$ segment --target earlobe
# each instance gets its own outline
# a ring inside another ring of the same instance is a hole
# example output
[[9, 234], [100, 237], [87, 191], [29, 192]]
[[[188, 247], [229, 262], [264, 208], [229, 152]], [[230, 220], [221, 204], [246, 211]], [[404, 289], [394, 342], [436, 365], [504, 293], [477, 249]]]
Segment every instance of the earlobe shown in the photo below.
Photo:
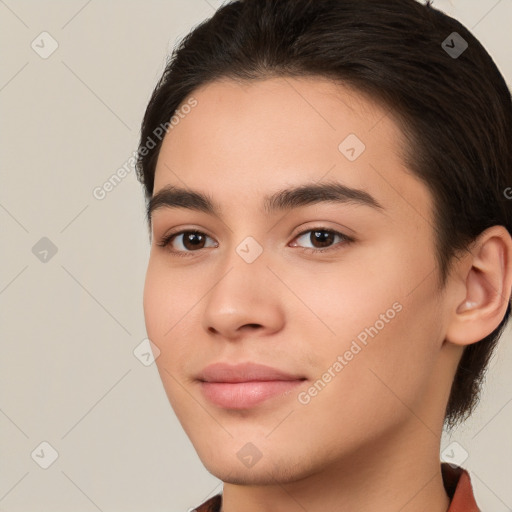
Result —
[[510, 300], [512, 284], [512, 239], [506, 229], [502, 226], [493, 226], [482, 233], [471, 247], [469, 259], [465, 258], [461, 263], [457, 272], [464, 285], [464, 298], [460, 302], [460, 294], [454, 304], [454, 308], [446, 334], [446, 341], [460, 345], [467, 345], [480, 341], [496, 329], [504, 317]]

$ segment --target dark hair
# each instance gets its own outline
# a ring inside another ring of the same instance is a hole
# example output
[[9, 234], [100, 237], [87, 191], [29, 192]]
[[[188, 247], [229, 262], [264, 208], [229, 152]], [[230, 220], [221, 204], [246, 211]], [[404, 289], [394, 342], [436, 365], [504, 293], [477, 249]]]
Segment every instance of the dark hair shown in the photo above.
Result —
[[[494, 61], [479, 42], [462, 24], [426, 3], [421, 4], [415, 0], [239, 0], [224, 5], [209, 19], [198, 25], [176, 46], [152, 95], [143, 119], [136, 170], [148, 201], [153, 192], [155, 167], [161, 145], [161, 138], [147, 151], [148, 141], [154, 137], [157, 127], [167, 124], [180, 106], [198, 87], [218, 79], [257, 80], [279, 76], [290, 77], [313, 76], [324, 77], [346, 85], [378, 101], [397, 121], [407, 142], [401, 154], [405, 164], [429, 189], [433, 198], [439, 285], [444, 287], [453, 260], [484, 230], [494, 225], [502, 225], [512, 233], [511, 208], [504, 192], [512, 183], [512, 102], [510, 92]], [[482, 340], [465, 348], [454, 379], [445, 414], [445, 424], [450, 428], [469, 417], [477, 403], [488, 362], [510, 315], [510, 299], [505, 315], [497, 328]], [[461, 55], [449, 55], [449, 48], [464, 48], [452, 33], [457, 32], [469, 45]]]

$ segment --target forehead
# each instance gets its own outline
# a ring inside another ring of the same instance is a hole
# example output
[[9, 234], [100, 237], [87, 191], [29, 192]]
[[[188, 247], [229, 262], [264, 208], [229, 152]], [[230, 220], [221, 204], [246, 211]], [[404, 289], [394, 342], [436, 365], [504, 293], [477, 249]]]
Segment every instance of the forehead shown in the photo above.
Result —
[[[339, 144], [350, 134], [356, 135], [365, 146], [377, 139], [379, 143], [386, 142], [400, 147], [401, 132], [383, 108], [366, 96], [346, 86], [318, 77], [297, 78], [282, 77], [255, 81], [235, 81], [226, 79], [207, 84], [194, 91], [192, 96], [198, 103], [188, 114], [179, 116], [179, 124], [172, 126], [164, 141], [161, 153], [169, 152], [186, 155], [190, 164], [195, 159], [212, 158], [214, 162], [226, 159], [238, 159], [246, 168], [256, 159], [262, 164], [262, 156], [266, 155], [276, 164], [278, 160], [296, 158], [315, 157], [315, 149], [339, 157]], [[372, 133], [378, 125], [379, 129], [374, 134], [378, 137], [372, 137]]]
[[216, 198], [221, 207], [249, 207], [252, 203], [260, 209], [257, 198], [288, 186], [296, 186], [306, 182], [337, 181], [350, 187], [366, 190], [382, 204], [403, 214], [408, 209], [429, 217], [430, 198], [429, 189], [405, 168], [400, 154], [404, 149], [404, 137], [388, 110], [369, 97], [344, 85], [318, 77], [296, 78], [282, 77], [248, 82], [229, 80], [215, 81], [199, 88], [190, 95], [198, 103], [174, 125], [164, 138], [156, 167], [154, 192], [170, 184], [204, 192]]

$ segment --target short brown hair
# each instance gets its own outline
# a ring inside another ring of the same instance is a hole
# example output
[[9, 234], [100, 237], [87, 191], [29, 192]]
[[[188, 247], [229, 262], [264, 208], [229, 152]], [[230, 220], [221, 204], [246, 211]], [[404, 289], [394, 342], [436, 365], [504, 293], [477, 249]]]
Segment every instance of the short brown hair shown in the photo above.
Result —
[[[158, 139], [150, 151], [146, 143], [157, 127], [167, 122], [185, 99], [198, 87], [218, 79], [256, 80], [274, 76], [321, 76], [344, 83], [380, 102], [397, 119], [408, 142], [402, 158], [409, 169], [426, 184], [433, 197], [435, 212], [434, 224], [440, 287], [445, 284], [454, 257], [489, 226], [502, 225], [512, 232], [511, 204], [504, 191], [512, 184], [512, 103], [510, 92], [494, 61], [480, 43], [462, 24], [431, 6], [429, 1], [424, 5], [414, 0], [237, 0], [225, 5], [186, 36], [174, 50], [148, 104], [142, 124], [137, 171], [148, 201], [153, 192], [155, 167], [162, 141]], [[454, 379], [445, 415], [445, 424], [451, 428], [468, 417], [478, 402], [481, 386], [490, 357], [510, 315], [510, 300], [505, 316], [497, 328], [482, 340], [465, 348]], [[453, 32], [468, 44], [459, 56], [450, 55], [446, 47], [455, 47]]]

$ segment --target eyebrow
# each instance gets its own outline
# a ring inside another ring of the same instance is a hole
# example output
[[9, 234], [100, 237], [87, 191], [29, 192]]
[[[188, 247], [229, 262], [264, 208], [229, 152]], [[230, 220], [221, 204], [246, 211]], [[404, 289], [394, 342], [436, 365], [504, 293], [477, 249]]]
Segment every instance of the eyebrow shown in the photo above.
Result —
[[[345, 203], [361, 205], [384, 211], [384, 207], [371, 195], [363, 190], [349, 187], [337, 182], [306, 184], [287, 188], [265, 196], [263, 200], [263, 210], [268, 215], [320, 203]], [[150, 224], [154, 212], [161, 208], [179, 208], [202, 212], [222, 218], [221, 207], [207, 194], [197, 191], [189, 190], [168, 184], [151, 197], [147, 205], [146, 216]]]

